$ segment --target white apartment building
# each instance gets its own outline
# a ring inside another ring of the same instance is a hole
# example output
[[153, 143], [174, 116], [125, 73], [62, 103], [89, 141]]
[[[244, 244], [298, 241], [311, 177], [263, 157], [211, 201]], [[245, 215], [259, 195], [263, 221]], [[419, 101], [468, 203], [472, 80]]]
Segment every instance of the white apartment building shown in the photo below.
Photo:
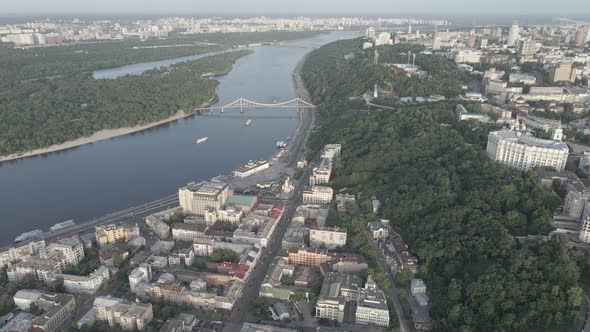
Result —
[[128, 278], [131, 292], [135, 293], [139, 284], [144, 283], [149, 283], [152, 277], [152, 273], [151, 266], [145, 263], [141, 263], [139, 267], [135, 268], [130, 274]]
[[27, 242], [22, 242], [3, 249], [0, 253], [0, 267], [5, 266], [9, 264], [14, 261], [18, 261], [36, 254], [40, 251], [45, 249], [46, 245], [45, 240], [40, 240], [38, 241], [35, 240]]
[[183, 248], [176, 250], [168, 256], [168, 264], [170, 267], [177, 266], [192, 266], [194, 259], [194, 254], [192, 247], [187, 248]]
[[28, 276], [33, 276], [35, 280], [39, 280], [47, 284], [52, 284], [54, 272], [60, 272], [63, 265], [58, 263], [53, 259], [47, 259], [47, 257], [33, 256], [25, 260], [11, 266], [7, 270], [7, 276], [9, 281], [16, 282]]
[[325, 158], [320, 163], [319, 167], [314, 168], [310, 177], [309, 182], [310, 186], [320, 185], [328, 183], [330, 179], [332, 170], [332, 160]]
[[326, 248], [331, 249], [342, 246], [346, 245], [347, 234], [347, 230], [342, 230], [338, 228], [331, 228], [323, 227], [321, 228], [311, 228], [309, 238], [310, 236], [310, 245], [313, 247], [318, 247], [324, 245]]
[[68, 265], [78, 265], [85, 256], [83, 245], [78, 236], [73, 237], [61, 239], [53, 243], [49, 244], [46, 248], [47, 252], [59, 252], [64, 258]]
[[519, 131], [509, 130], [503, 130], [499, 131], [491, 132], [488, 137], [487, 152], [488, 157], [493, 160], [524, 171], [539, 167], [548, 166], [553, 167], [560, 172], [564, 170], [569, 152], [569, 149], [565, 143], [555, 141], [536, 138], [530, 134]]
[[153, 319], [153, 313], [152, 304], [135, 303], [118, 298], [106, 297], [97, 297], [94, 302], [93, 307], [95, 312], [96, 320], [107, 321], [110, 327], [125, 330], [136, 330], [143, 331], [148, 323]]
[[564, 200], [564, 205], [563, 209], [566, 214], [571, 217], [577, 218], [581, 218], [584, 211], [585, 206], [586, 202], [590, 201], [590, 193], [581, 181], [569, 181], [567, 187], [568, 191], [566, 196]]
[[81, 276], [66, 274], [55, 274], [54, 279], [63, 278], [64, 282], [64, 286], [65, 290], [69, 293], [80, 294], [92, 294], [96, 293], [104, 282], [108, 280], [110, 276], [109, 271], [107, 267], [102, 265], [94, 271], [88, 276]]
[[181, 223], [177, 223], [172, 226], [172, 232], [174, 241], [183, 241], [192, 242], [196, 239], [204, 237], [204, 233], [206, 229], [206, 226], [202, 224], [193, 224]]
[[385, 327], [388, 327], [390, 318], [386, 298], [383, 291], [379, 290], [371, 275], [369, 275], [364, 288], [359, 289], [357, 300], [357, 309], [355, 315], [355, 323], [361, 325], [373, 325]]
[[305, 187], [303, 193], [303, 204], [331, 204], [333, 196], [333, 192], [332, 188], [323, 186], [313, 186], [309, 187]]
[[384, 32], [377, 35], [377, 37], [375, 39], [375, 46], [388, 45], [392, 45], [393, 43], [393, 41], [391, 37], [391, 34], [386, 32]]
[[575, 82], [575, 72], [573, 66], [573, 62], [560, 62], [551, 70], [550, 74], [552, 82]]
[[208, 208], [212, 208], [218, 211], [225, 203], [230, 193], [229, 187], [226, 183], [206, 182], [195, 183], [191, 182], [186, 186], [179, 189], [179, 199], [180, 205], [185, 212], [188, 213], [202, 216]]

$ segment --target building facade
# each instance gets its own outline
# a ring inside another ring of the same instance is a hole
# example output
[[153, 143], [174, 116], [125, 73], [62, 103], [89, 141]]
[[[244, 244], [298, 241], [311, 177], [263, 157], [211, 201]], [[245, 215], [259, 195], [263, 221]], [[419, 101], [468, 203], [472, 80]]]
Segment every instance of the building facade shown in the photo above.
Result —
[[317, 247], [324, 246], [329, 249], [331, 249], [343, 246], [346, 244], [347, 235], [347, 231], [337, 228], [322, 227], [320, 228], [311, 228], [309, 233], [310, 245], [313, 247]]
[[97, 297], [94, 302], [93, 308], [95, 312], [96, 320], [107, 321], [110, 327], [125, 330], [136, 330], [143, 331], [148, 323], [153, 319], [153, 313], [152, 304], [146, 304], [130, 302], [120, 298], [104, 297]]
[[569, 149], [565, 143], [536, 138], [529, 134], [517, 131], [509, 130], [490, 132], [488, 137], [487, 154], [490, 159], [494, 160], [520, 170], [527, 171], [534, 168], [546, 166], [554, 167], [558, 171], [563, 171], [566, 165]]
[[108, 224], [110, 225], [96, 226], [95, 231], [97, 243], [101, 246], [108, 244], [114, 244], [129, 241], [140, 236], [139, 226], [136, 224], [132, 225], [122, 224]]
[[305, 187], [303, 193], [303, 203], [308, 204], [331, 204], [333, 196], [333, 192], [332, 188], [323, 186], [312, 186], [310, 187]]
[[230, 193], [229, 187], [226, 183], [204, 182], [196, 183], [192, 182], [186, 186], [179, 189], [179, 202], [184, 212], [202, 216], [209, 207], [219, 211], [226, 202]]

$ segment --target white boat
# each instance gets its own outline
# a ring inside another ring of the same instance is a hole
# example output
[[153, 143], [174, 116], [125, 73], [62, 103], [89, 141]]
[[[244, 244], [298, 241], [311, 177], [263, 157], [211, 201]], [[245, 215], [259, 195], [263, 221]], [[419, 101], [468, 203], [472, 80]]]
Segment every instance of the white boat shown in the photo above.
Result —
[[198, 144], [203, 143], [208, 140], [208, 137], [203, 137], [198, 139], [197, 139], [195, 143]]
[[247, 126], [249, 126], [251, 124], [252, 120], [250, 119], [249, 118], [245, 124]]
[[43, 239], [43, 231], [39, 230], [32, 230], [34, 231], [26, 232], [18, 236], [14, 241], [16, 243], [17, 243], [31, 239]]
[[69, 220], [67, 221], [55, 224], [55, 225], [49, 228], [50, 232], [54, 232], [61, 229], [75, 225], [75, 223], [73, 220]]

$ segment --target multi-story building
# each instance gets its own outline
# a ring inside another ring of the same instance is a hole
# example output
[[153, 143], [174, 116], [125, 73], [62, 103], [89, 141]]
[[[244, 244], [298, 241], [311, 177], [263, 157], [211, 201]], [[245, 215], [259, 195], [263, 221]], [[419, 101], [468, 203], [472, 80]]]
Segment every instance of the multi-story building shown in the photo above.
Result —
[[105, 281], [109, 280], [110, 276], [108, 268], [105, 266], [101, 265], [94, 271], [87, 276], [81, 276], [66, 274], [55, 274], [53, 279], [61, 278], [63, 279], [64, 285], [65, 290], [69, 293], [82, 294], [95, 294], [99, 289]]
[[346, 211], [347, 206], [354, 207], [356, 206], [356, 199], [354, 195], [348, 194], [336, 194], [335, 199], [338, 212], [342, 212]]
[[150, 264], [141, 263], [139, 267], [135, 268], [130, 274], [128, 278], [131, 292], [135, 294], [137, 287], [140, 283], [150, 283], [152, 276], [152, 272]]
[[195, 256], [209, 256], [214, 252], [212, 240], [203, 238], [198, 238], [193, 241], [193, 251]]
[[536, 42], [530, 39], [526, 39], [519, 42], [518, 53], [518, 55], [522, 57], [524, 59], [529, 59], [533, 58], [537, 50], [536, 43]]
[[590, 192], [583, 183], [579, 180], [575, 180], [567, 182], [567, 194], [565, 198], [564, 203], [563, 209], [566, 214], [571, 217], [580, 219], [582, 216], [586, 202], [590, 201]]
[[172, 226], [173, 239], [177, 241], [182, 241], [193, 242], [195, 239], [204, 238], [205, 232], [207, 228], [206, 225], [202, 224], [177, 223]]
[[323, 186], [312, 186], [310, 187], [305, 187], [303, 193], [303, 203], [308, 204], [328, 204], [332, 202], [333, 192], [332, 188]]
[[513, 23], [510, 28], [509, 31], [507, 42], [508, 47], [509, 46], [516, 46], [518, 39], [519, 41], [520, 35], [520, 29], [517, 22], [513, 22]]
[[295, 252], [288, 252], [288, 260], [289, 264], [311, 267], [318, 267], [322, 264], [326, 263], [332, 259], [328, 254], [327, 250], [317, 249], [304, 248], [300, 248]]
[[551, 69], [550, 74], [551, 80], [553, 83], [562, 82], [575, 82], [575, 72], [573, 66], [573, 62], [559, 62], [556, 66]]
[[347, 234], [347, 230], [342, 230], [338, 228], [321, 227], [317, 228], [310, 228], [310, 246], [317, 247], [324, 246], [329, 249], [340, 247], [346, 245]]
[[121, 223], [122, 224], [111, 224], [99, 226], [95, 226], [95, 232], [97, 243], [101, 246], [108, 244], [112, 244], [129, 241], [140, 236], [139, 226], [137, 224], [129, 225]]
[[490, 159], [507, 165], [511, 167], [526, 171], [538, 167], [548, 166], [553, 167], [558, 171], [563, 171], [566, 165], [569, 149], [565, 143], [549, 140], [536, 138], [530, 134], [518, 131], [510, 130], [502, 130], [500, 131], [490, 132], [488, 137], [487, 154]]
[[61, 272], [62, 264], [56, 263], [57, 260], [51, 258], [38, 256], [31, 256], [25, 260], [17, 263], [11, 266], [7, 269], [7, 274], [9, 281], [14, 282], [18, 281], [28, 276], [32, 276], [36, 280], [42, 281], [46, 284], [50, 284], [53, 280], [54, 273]]
[[123, 330], [136, 330], [143, 331], [145, 327], [153, 318], [153, 313], [152, 304], [135, 303], [118, 298], [104, 297], [97, 297], [94, 302], [93, 307], [95, 312], [96, 320], [107, 321], [111, 328], [119, 328]]
[[31, 304], [35, 303], [38, 308], [43, 310], [43, 314], [32, 319], [30, 323], [31, 329], [28, 331], [41, 331], [50, 332], [57, 331], [60, 326], [70, 315], [76, 309], [76, 302], [73, 295], [57, 293], [43, 292], [36, 290], [20, 290], [14, 296], [14, 301], [16, 305], [23, 310], [29, 310]]
[[390, 34], [386, 32], [382, 32], [384, 33], [380, 33], [375, 39], [375, 46], [388, 45], [394, 44]]
[[329, 182], [332, 170], [332, 160], [325, 158], [321, 160], [319, 167], [314, 168], [310, 177], [309, 181], [309, 185], [312, 186], [318, 185], [325, 184]]
[[579, 238], [582, 242], [590, 243], [590, 202], [586, 202], [584, 206], [584, 209], [582, 214], [580, 227]]
[[186, 186], [179, 189], [179, 197], [180, 205], [185, 212], [188, 213], [198, 215], [204, 215], [206, 210], [210, 207], [218, 211], [226, 202], [230, 193], [229, 187], [226, 183], [208, 182], [203, 182], [197, 183], [191, 182]]
[[192, 266], [194, 261], [194, 254], [192, 246], [187, 248], [180, 248], [171, 253], [168, 257], [168, 265], [172, 267], [175, 266]]
[[371, 275], [369, 275], [364, 288], [359, 289], [357, 300], [357, 308], [355, 316], [356, 324], [365, 325], [373, 325], [385, 327], [388, 327], [390, 318], [386, 298], [383, 291], [379, 290]]
[[79, 264], [81, 260], [85, 257], [83, 245], [78, 236], [60, 239], [55, 242], [48, 245], [46, 249], [47, 252], [59, 252], [64, 258], [68, 265], [75, 265]]
[[523, 73], [511, 73], [509, 76], [509, 82], [514, 83], [520, 83], [529, 85], [533, 85], [536, 84], [536, 78], [534, 75]]
[[319, 298], [316, 305], [316, 318], [324, 318], [341, 322], [343, 322], [346, 303], [347, 302], [356, 300], [358, 296], [358, 289], [361, 284], [360, 278], [355, 275], [331, 272], [325, 276], [321, 289]]
[[375, 221], [373, 222], [369, 222], [368, 225], [370, 231], [374, 239], [384, 239], [387, 237], [388, 233], [387, 229], [381, 222]]
[[342, 147], [341, 144], [328, 144], [324, 146], [321, 156], [322, 160], [326, 158], [331, 160], [332, 161], [338, 157], [340, 156]]
[[3, 249], [0, 253], [0, 267], [5, 266], [15, 261], [19, 261], [26, 258], [30, 257], [36, 254], [45, 249], [46, 245], [45, 240], [30, 240], [32, 241], [23, 242], [13, 245]]

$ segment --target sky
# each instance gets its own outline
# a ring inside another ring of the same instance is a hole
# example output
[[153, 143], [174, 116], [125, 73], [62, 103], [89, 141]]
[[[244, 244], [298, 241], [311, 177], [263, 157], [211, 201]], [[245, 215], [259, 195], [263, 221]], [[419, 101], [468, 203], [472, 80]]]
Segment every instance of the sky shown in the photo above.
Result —
[[404, 14], [478, 14], [482, 15], [511, 14], [516, 16], [537, 15], [565, 15], [570, 14], [585, 15], [590, 14], [590, 0], [497, 0], [491, 1], [471, 0], [306, 0], [0, 0], [0, 14], [24, 14], [28, 15], [43, 14], [171, 14], [197, 15], [220, 14], [232, 15], [269, 14], [283, 15], [312, 14], [322, 15], [331, 14], [347, 14], [389, 16]]

